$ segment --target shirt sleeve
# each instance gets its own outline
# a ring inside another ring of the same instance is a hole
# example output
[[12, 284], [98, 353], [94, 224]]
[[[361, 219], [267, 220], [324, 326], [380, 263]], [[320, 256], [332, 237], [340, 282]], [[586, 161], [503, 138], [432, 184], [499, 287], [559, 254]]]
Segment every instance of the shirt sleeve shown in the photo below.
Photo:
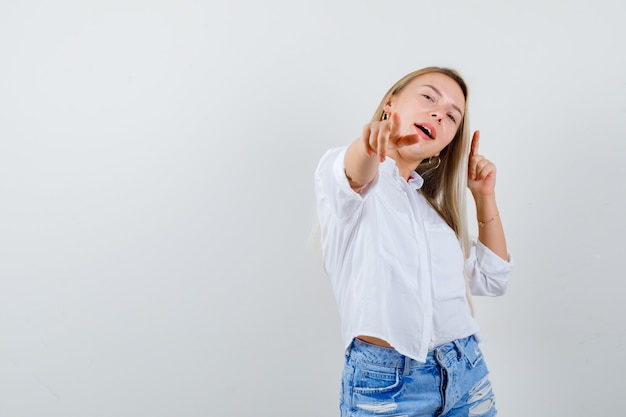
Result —
[[503, 295], [506, 291], [508, 284], [509, 276], [513, 268], [513, 260], [511, 254], [508, 252], [508, 261], [501, 258], [493, 252], [479, 240], [474, 240], [472, 243], [469, 257], [465, 260], [465, 269], [469, 284], [470, 291], [472, 295], [497, 296]]
[[369, 189], [373, 184], [368, 185], [360, 194], [354, 191], [351, 187], [345, 173], [345, 169], [344, 160], [347, 147], [329, 149], [323, 156], [320, 161], [315, 172], [315, 185], [318, 211], [326, 211], [336, 219], [341, 221], [350, 218], [362, 205], [363, 199]]

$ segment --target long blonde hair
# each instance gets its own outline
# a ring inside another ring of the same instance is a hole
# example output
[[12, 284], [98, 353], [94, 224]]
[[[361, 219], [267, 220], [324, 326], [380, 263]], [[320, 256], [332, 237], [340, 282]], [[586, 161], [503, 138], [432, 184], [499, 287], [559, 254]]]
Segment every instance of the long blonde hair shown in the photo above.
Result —
[[465, 256], [469, 256], [470, 244], [466, 208], [468, 164], [470, 137], [467, 108], [468, 96], [467, 84], [455, 70], [441, 67], [427, 67], [408, 74], [395, 83], [386, 93], [373, 116], [371, 121], [379, 121], [383, 119], [384, 107], [391, 97], [397, 94], [412, 81], [419, 76], [430, 73], [439, 73], [447, 76], [456, 82], [462, 90], [465, 100], [465, 107], [459, 127], [452, 142], [439, 153], [440, 163], [435, 169], [426, 159], [417, 167], [416, 172], [422, 176], [424, 181], [421, 191], [431, 205], [454, 231], [462, 246]]

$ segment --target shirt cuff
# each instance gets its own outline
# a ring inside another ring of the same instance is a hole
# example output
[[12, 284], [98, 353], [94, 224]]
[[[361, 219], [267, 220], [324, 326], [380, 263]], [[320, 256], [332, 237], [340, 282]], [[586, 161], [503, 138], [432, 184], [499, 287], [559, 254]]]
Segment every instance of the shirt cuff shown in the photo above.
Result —
[[507, 250], [507, 255], [508, 261], [501, 258], [479, 240], [476, 240], [476, 257], [481, 270], [488, 275], [493, 275], [508, 274], [513, 268], [514, 264], [512, 255]]
[[353, 190], [349, 182], [345, 169], [345, 155], [347, 151], [347, 146], [341, 150], [337, 156], [333, 166], [333, 175], [340, 191], [347, 195], [357, 199], [362, 199], [366, 195], [368, 190], [378, 181], [378, 175], [368, 184], [361, 188], [360, 194]]

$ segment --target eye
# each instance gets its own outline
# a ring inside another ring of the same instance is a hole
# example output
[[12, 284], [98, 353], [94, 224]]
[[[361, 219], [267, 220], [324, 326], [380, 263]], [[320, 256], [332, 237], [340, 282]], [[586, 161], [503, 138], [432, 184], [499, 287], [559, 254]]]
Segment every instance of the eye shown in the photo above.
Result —
[[448, 114], [448, 117], [451, 121], [456, 122], [456, 119], [454, 115], [452, 114]]
[[430, 101], [434, 101], [432, 97], [431, 96], [427, 94], [423, 94], [422, 96], [426, 99]]

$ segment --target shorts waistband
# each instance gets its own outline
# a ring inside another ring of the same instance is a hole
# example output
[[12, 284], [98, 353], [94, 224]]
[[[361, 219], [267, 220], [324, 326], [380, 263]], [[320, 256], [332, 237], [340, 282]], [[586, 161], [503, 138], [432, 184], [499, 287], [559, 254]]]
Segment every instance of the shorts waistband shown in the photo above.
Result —
[[403, 355], [394, 349], [376, 345], [365, 342], [355, 337], [346, 351], [346, 356], [349, 360], [403, 369], [405, 374], [409, 372], [410, 368], [414, 368], [430, 366], [446, 366], [451, 362], [455, 360], [459, 360], [464, 356], [469, 349], [472, 352], [477, 352], [477, 346], [469, 348], [473, 344], [478, 345], [473, 335], [465, 338], [459, 339], [439, 346], [428, 352], [425, 362], [419, 362], [407, 356]]

